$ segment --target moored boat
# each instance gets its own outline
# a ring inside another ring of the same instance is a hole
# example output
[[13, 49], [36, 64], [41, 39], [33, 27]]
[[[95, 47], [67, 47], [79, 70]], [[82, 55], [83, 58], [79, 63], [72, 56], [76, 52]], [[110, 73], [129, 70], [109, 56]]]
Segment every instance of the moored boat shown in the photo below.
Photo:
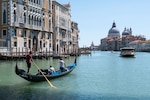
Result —
[[131, 47], [123, 47], [122, 49], [121, 47], [121, 51], [120, 55], [123, 57], [134, 57], [135, 55], [135, 48]]
[[[44, 76], [43, 75], [38, 73], [36, 74], [32, 74], [28, 73], [23, 69], [19, 69], [17, 63], [16, 66], [15, 71], [17, 75], [24, 79], [28, 81], [35, 82], [37, 82], [46, 81]], [[50, 79], [48, 80], [56, 78], [69, 74], [72, 70], [73, 72], [73, 69], [77, 66], [76, 62], [76, 58], [74, 62], [74, 63], [66, 67], [68, 70], [67, 71], [63, 71], [63, 73], [60, 69], [50, 74], [43, 74], [48, 78], [46, 79]]]

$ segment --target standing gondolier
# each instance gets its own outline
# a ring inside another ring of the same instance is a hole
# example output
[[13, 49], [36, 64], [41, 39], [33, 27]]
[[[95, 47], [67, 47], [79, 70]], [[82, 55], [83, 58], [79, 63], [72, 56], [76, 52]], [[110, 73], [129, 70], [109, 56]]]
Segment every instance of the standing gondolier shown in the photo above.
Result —
[[60, 58], [59, 63], [60, 70], [63, 72], [68, 70], [66, 67], [66, 65], [64, 61], [63, 62], [62, 58]]
[[27, 56], [26, 57], [27, 68], [28, 66], [28, 68], [27, 72], [28, 74], [31, 67], [32, 57], [32, 53], [31, 50]]

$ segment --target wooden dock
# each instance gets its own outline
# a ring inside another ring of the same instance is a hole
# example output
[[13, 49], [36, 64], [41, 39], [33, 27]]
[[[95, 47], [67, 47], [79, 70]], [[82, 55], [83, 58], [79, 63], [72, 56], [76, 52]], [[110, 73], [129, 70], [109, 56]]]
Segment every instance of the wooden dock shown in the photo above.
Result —
[[[79, 56], [79, 53], [78, 55], [74, 54], [75, 55], [67, 54], [63, 54], [57, 55], [59, 54], [54, 54], [47, 52], [48, 53], [44, 52], [38, 52], [36, 53], [32, 53], [32, 58], [35, 59], [47, 59], [51, 58], [56, 59], [63, 58], [67, 58], [71, 56]], [[10, 52], [12, 53], [4, 52], [6, 53], [0, 53], [0, 60], [15, 60], [26, 59], [26, 54], [27, 56], [28, 52], [19, 52], [21, 53], [17, 52], [18, 53], [14, 52]]]
[[[0, 49], [0, 60], [14, 60], [18, 59], [16, 60], [22, 59], [26, 59], [26, 55], [30, 53], [28, 52], [31, 50], [26, 49], [26, 50], [22, 48], [23, 49], [17, 48], [13, 49], [11, 48], [9, 52], [7, 49], [7, 48], [3, 49]], [[78, 54], [79, 57], [80, 53], [71, 53], [69, 54], [70, 53], [66, 54], [55, 54], [51, 51], [48, 51], [46, 48], [46, 51], [38, 51], [32, 52], [32, 55], [33, 59], [48, 59], [52, 57], [53, 59], [66, 58], [70, 57], [71, 56], [77, 56], [77, 54]]]
[[[27, 52], [23, 52], [19, 53], [21, 52], [15, 53], [17, 52], [12, 52], [10, 53], [6, 52], [4, 53], [0, 53], [0, 60], [11, 60], [22, 59], [26, 59], [26, 55], [29, 54]], [[46, 58], [47, 59], [53, 56], [51, 53], [40, 52], [38, 53], [33, 53], [32, 55], [33, 59], [41, 59]]]

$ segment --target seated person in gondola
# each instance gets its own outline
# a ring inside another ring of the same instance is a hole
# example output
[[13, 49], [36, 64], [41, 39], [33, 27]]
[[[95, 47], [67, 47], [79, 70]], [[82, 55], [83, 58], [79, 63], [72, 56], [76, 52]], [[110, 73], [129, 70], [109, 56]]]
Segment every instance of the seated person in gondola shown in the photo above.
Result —
[[[37, 71], [39, 72], [35, 75], [42, 75], [43, 72], [44, 75], [48, 74], [48, 70], [47, 69], [43, 70], [44, 69], [41, 69]], [[42, 72], [42, 73], [41, 74], [41, 72]]]
[[55, 71], [54, 67], [50, 65], [50, 67], [48, 69], [48, 74], [52, 74], [54, 71], [55, 73]]

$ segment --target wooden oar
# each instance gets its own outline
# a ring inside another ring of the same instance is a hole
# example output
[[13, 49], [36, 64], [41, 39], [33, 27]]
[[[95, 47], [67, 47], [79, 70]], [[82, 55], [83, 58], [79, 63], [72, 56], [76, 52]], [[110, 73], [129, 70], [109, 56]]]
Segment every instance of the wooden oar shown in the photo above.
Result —
[[52, 88], [56, 88], [48, 79], [43, 73], [40, 68], [36, 65], [34, 61], [32, 60], [34, 64], [36, 67], [44, 77], [48, 83]]

